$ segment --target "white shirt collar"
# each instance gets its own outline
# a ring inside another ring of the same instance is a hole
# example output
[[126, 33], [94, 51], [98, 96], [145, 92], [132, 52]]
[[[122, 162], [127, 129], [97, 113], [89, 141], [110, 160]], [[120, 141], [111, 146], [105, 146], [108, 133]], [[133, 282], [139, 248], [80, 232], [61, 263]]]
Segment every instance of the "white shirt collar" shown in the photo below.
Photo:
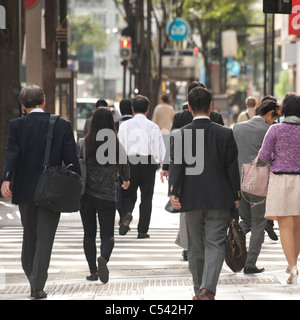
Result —
[[39, 112], [43, 112], [45, 111], [41, 108], [36, 108], [31, 111], [29, 112], [32, 113]]
[[210, 121], [210, 117], [208, 116], [196, 116], [196, 118], [195, 116], [193, 120], [202, 119], [209, 119]]
[[138, 113], [133, 116], [135, 117], [142, 117], [147, 118], [145, 114], [139, 113]]

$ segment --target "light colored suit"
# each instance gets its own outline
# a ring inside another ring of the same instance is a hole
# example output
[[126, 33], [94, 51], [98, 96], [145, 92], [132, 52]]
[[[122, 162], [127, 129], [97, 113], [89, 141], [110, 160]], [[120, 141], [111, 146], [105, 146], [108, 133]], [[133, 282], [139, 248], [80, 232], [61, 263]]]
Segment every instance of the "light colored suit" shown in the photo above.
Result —
[[247, 108], [247, 110], [241, 112], [238, 117], [237, 119], [237, 123], [238, 123], [249, 120], [250, 119], [254, 117], [255, 115], [255, 108]]
[[158, 104], [154, 110], [152, 121], [158, 125], [163, 135], [168, 135], [170, 132], [172, 127], [174, 115], [174, 108], [171, 106], [167, 104]]
[[[251, 231], [250, 243], [246, 263], [246, 267], [250, 268], [254, 268], [259, 254], [264, 237], [264, 232], [267, 220], [264, 218], [265, 212], [265, 203], [252, 207], [245, 199], [245, 198], [250, 202], [256, 203], [265, 199], [248, 193], [243, 193], [238, 211], [241, 218], [240, 224], [245, 234]], [[258, 116], [256, 116], [251, 119], [234, 125], [233, 129], [233, 133], [238, 149], [238, 160], [240, 171], [243, 163], [249, 163], [256, 158], [261, 147], [264, 137], [270, 126], [265, 123], [264, 119]]]
[[257, 156], [262, 144], [264, 137], [270, 126], [265, 123], [264, 119], [258, 116], [256, 116], [249, 120], [235, 124], [233, 128], [233, 132], [234, 138], [238, 147], [238, 159], [239, 167], [241, 170], [242, 164], [246, 163], [250, 163]]

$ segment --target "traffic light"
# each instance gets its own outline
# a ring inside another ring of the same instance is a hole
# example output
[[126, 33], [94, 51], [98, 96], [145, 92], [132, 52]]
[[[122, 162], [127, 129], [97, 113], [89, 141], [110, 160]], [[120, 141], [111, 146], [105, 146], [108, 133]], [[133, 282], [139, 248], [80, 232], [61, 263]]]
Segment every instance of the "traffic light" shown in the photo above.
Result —
[[291, 14], [292, 8], [292, 0], [263, 0], [263, 11], [264, 13], [283, 14]]
[[122, 37], [120, 41], [120, 58], [124, 60], [129, 60], [131, 58], [132, 52], [132, 41], [130, 37]]

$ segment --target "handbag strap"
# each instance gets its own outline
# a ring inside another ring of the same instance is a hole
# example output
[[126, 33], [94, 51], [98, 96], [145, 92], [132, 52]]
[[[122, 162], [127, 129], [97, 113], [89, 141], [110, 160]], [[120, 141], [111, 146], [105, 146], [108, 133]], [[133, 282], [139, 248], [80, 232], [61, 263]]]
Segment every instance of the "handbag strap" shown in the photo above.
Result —
[[256, 206], [264, 203], [266, 199], [266, 196], [262, 201], [255, 203], [251, 202], [248, 200], [246, 198], [241, 188], [241, 192], [242, 196], [246, 202], [250, 204], [252, 208]]
[[79, 152], [79, 158], [83, 159], [85, 162], [86, 158], [86, 155], [85, 140], [84, 138], [80, 138], [78, 141], [80, 149]]
[[58, 115], [50, 115], [49, 121], [48, 132], [46, 137], [47, 141], [46, 142], [46, 146], [44, 158], [44, 169], [46, 169], [49, 165], [50, 153], [53, 136], [54, 125], [56, 121], [60, 116]]

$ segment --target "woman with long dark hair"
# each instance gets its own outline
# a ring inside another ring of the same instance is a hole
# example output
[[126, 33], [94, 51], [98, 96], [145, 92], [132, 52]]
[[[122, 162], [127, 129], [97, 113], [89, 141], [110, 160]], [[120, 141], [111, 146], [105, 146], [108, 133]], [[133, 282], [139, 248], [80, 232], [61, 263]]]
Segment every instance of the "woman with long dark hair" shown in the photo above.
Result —
[[[99, 279], [104, 283], [108, 283], [109, 273], [107, 266], [109, 260], [114, 246], [114, 229], [116, 205], [116, 180], [118, 173], [124, 181], [122, 186], [125, 190], [129, 187], [130, 171], [126, 155], [124, 150], [118, 139], [112, 113], [107, 107], [100, 107], [94, 112], [89, 130], [84, 140], [86, 153], [86, 177], [85, 192], [81, 199], [81, 207], [80, 212], [84, 230], [84, 250], [91, 274], [85, 278], [92, 281]], [[97, 215], [99, 220], [101, 245], [100, 248], [101, 254], [98, 260], [98, 269], [96, 263], [97, 251], [96, 244], [97, 222]], [[121, 154], [123, 161], [119, 161]]]

